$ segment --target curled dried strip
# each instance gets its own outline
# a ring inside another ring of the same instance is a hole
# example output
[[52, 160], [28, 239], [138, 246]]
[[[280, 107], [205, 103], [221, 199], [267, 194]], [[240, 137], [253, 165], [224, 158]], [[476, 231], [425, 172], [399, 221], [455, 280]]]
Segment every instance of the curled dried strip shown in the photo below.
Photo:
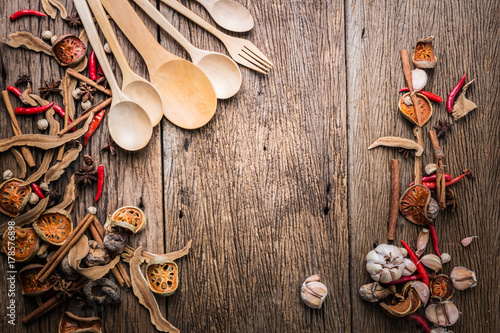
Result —
[[76, 177], [73, 175], [70, 180], [69, 184], [67, 185], [63, 199], [60, 203], [50, 209], [50, 211], [56, 211], [60, 209], [61, 209], [65, 210], [71, 213], [72, 209], [72, 205], [76, 199], [77, 193], [76, 181]]
[[25, 180], [21, 185], [28, 185], [39, 180], [46, 172], [49, 168], [54, 154], [54, 150], [52, 148], [51, 150], [47, 150], [44, 155], [42, 162], [38, 170]]
[[[155, 257], [163, 257], [167, 258], [171, 260], [176, 260], [188, 254], [192, 243], [191, 239], [184, 248], [180, 250], [164, 254], [159, 255], [151, 253], [146, 251], [142, 251], [141, 263], [145, 262], [149, 264], [149, 261]], [[124, 262], [130, 262], [131, 259], [136, 249], [126, 244], [124, 251], [122, 254], [122, 258]]]
[[48, 184], [53, 181], [57, 180], [64, 173], [66, 168], [74, 161], [78, 158], [79, 154], [83, 147], [80, 143], [77, 146], [65, 152], [60, 162], [59, 162], [54, 165], [45, 173], [44, 182]]
[[55, 10], [51, 5], [49, 2], [49, 0], [41, 0], [42, 5], [43, 9], [47, 14], [47, 15], [53, 19], [55, 19], [56, 15], [56, 11]]
[[12, 147], [9, 151], [11, 152], [15, 159], [17, 163], [20, 170], [20, 175], [19, 173], [18, 178], [23, 179], [26, 175], [27, 170], [26, 163], [23, 156], [22, 155], [19, 151], [13, 148]]
[[64, 19], [66, 19], [67, 15], [67, 11], [63, 4], [56, 0], [49, 0], [52, 5], [57, 8], [60, 12], [60, 16]]
[[424, 150], [422, 146], [416, 142], [412, 140], [404, 138], [398, 137], [381, 137], [368, 147], [368, 149], [372, 149], [379, 146], [396, 147], [407, 149], [412, 149], [416, 150], [415, 155], [417, 156], [421, 156]]
[[130, 261], [130, 269], [133, 292], [138, 299], [140, 304], [144, 306], [149, 310], [152, 324], [156, 327], [156, 329], [162, 332], [175, 333], [179, 333], [180, 331], [167, 321], [162, 315], [159, 309], [158, 304], [151, 290], [149, 289], [148, 284], [141, 271], [140, 267], [142, 260], [142, 246], [139, 246]]
[[44, 42], [39, 38], [34, 36], [30, 33], [26, 31], [19, 31], [9, 35], [8, 38], [11, 40], [7, 41], [3, 38], [3, 43], [13, 48], [18, 48], [22, 46], [26, 47], [26, 48], [35, 52], [41, 52], [45, 53], [50, 56], [53, 56], [53, 52], [51, 46]]

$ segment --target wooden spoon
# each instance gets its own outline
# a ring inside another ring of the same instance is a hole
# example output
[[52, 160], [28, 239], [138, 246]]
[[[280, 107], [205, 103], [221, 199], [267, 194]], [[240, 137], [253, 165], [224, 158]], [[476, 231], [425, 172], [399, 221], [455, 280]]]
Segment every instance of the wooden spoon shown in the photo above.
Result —
[[215, 114], [217, 103], [216, 95], [212, 84], [203, 71], [190, 62], [174, 55], [164, 49], [151, 34], [127, 0], [100, 0], [108, 13], [130, 41], [143, 57], [150, 73], [151, 81], [163, 97], [165, 115], [171, 122], [180, 127], [188, 129], [198, 128], [206, 124]]
[[232, 0], [195, 0], [202, 4], [218, 25], [228, 30], [236, 32], [245, 32], [251, 30], [255, 24], [252, 16], [246, 8], [240, 4]]
[[74, 0], [75, 7], [85, 28], [87, 35], [101, 66], [111, 88], [113, 97], [112, 102], [108, 116], [108, 126], [110, 135], [117, 144], [124, 149], [133, 151], [138, 150], [146, 146], [150, 139], [152, 134], [152, 125], [149, 117], [145, 110], [139, 105], [123, 94], [119, 87], [113, 72], [107, 58], [96, 29], [89, 9], [85, 0]]
[[207, 75], [214, 87], [217, 98], [222, 99], [230, 98], [238, 92], [241, 86], [241, 73], [235, 62], [227, 56], [220, 53], [204, 50], [197, 48], [188, 41], [148, 0], [134, 0], [153, 20], [176, 40], [180, 44], [185, 48], [190, 55], [193, 62], [198, 67]]
[[98, 0], [87, 0], [88, 3], [119, 65], [123, 76], [122, 87], [122, 92], [143, 107], [149, 115], [152, 125], [155, 126], [160, 122], [163, 117], [163, 103], [162, 98], [154, 86], [146, 80], [133, 72], [129, 65], [121, 48], [105, 12], [101, 4]]

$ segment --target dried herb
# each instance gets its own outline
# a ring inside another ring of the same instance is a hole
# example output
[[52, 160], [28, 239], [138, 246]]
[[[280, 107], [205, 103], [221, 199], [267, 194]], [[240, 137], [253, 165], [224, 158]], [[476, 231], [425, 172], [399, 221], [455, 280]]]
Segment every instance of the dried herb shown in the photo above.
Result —
[[84, 82], [80, 82], [79, 89], [80, 89], [77, 95], [82, 98], [82, 102], [89, 100], [92, 102], [93, 102], [94, 98], [93, 94], [96, 92], [96, 88], [93, 87]]
[[17, 80], [16, 80], [14, 85], [17, 87], [24, 85], [27, 83], [32, 83], [31, 78], [28, 74], [24, 74], [19, 76], [18, 76]]
[[106, 88], [107, 88], [108, 84], [107, 80], [105, 76], [100, 76], [96, 81], [96, 83]]
[[102, 147], [100, 151], [108, 151], [112, 154], [110, 155], [115, 155], [116, 153], [116, 148], [114, 146], [114, 142], [112, 138], [108, 134], [108, 145]]
[[415, 155], [417, 156], [421, 156], [423, 152], [423, 147], [415, 141], [409, 139], [398, 137], [381, 137], [368, 147], [368, 149], [372, 149], [378, 147], [378, 146], [397, 147], [408, 149], [412, 149], [416, 150]]
[[45, 87], [39, 88], [39, 91], [44, 93], [43, 98], [45, 99], [53, 93], [59, 93], [63, 90], [59, 88], [61, 81], [61, 80], [56, 81], [52, 80], [49, 84], [49, 81], [46, 80], [48, 79], [44, 79], [45, 85]]
[[64, 300], [72, 297], [76, 292], [72, 282], [68, 281], [63, 278], [57, 273], [53, 273], [49, 278], [49, 280], [52, 284], [53, 285], [53, 289], [58, 292], [57, 297]]
[[85, 185], [90, 184], [93, 182], [97, 181], [97, 172], [98, 171], [94, 170], [94, 166], [93, 161], [91, 157], [87, 155], [85, 155], [83, 159], [84, 159], [84, 163], [83, 167], [79, 169], [79, 171], [75, 173], [76, 179], [76, 184], [81, 184]]
[[39, 38], [34, 36], [30, 33], [26, 31], [19, 31], [9, 35], [10, 42], [3, 39], [3, 43], [13, 48], [18, 48], [23, 46], [30, 50], [37, 52], [42, 52], [48, 55], [53, 56], [52, 47]]
[[445, 140], [447, 137], [447, 131], [450, 130], [453, 125], [452, 123], [448, 123], [448, 121], [446, 120], [442, 120], [444, 121], [439, 120], [439, 124], [440, 125], [432, 127], [437, 131], [437, 136], [438, 138], [443, 137]]
[[82, 23], [77, 12], [72, 13], [74, 14], [69, 14], [66, 18], [65, 20], [70, 26], [74, 28], [78, 27], [82, 25]]
[[400, 148], [398, 150], [402, 155], [403, 157], [407, 159], [409, 157], [414, 157], [415, 155], [415, 150], [412, 149]]

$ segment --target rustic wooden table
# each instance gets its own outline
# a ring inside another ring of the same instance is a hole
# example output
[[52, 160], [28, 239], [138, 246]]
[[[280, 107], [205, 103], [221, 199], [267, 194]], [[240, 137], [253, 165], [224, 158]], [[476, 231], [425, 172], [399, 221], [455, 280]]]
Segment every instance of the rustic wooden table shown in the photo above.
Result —
[[[406, 160], [394, 149], [380, 148], [368, 152], [367, 146], [381, 136], [391, 135], [412, 138], [412, 128], [397, 109], [398, 89], [404, 85], [399, 49], [412, 49], [417, 38], [435, 35], [439, 63], [431, 74], [427, 89], [445, 97], [464, 73], [476, 80], [467, 94], [480, 107], [454, 125], [446, 141], [440, 141], [447, 155], [446, 164], [451, 174], [458, 174], [465, 168], [473, 169], [477, 178], [454, 185], [459, 207], [439, 215], [436, 225], [442, 251], [452, 255], [442, 272], [449, 273], [454, 266], [465, 266], [477, 272], [478, 287], [457, 293], [453, 300], [462, 313], [454, 332], [500, 332], [498, 287], [500, 196], [499, 185], [500, 139], [499, 33], [500, 1], [240, 1], [255, 16], [256, 28], [242, 36], [254, 42], [276, 65], [267, 77], [242, 67], [243, 82], [241, 91], [232, 99], [219, 101], [216, 117], [205, 127], [192, 131], [180, 130], [165, 119], [154, 130], [149, 146], [135, 154], [121, 150], [114, 156], [98, 150], [107, 143], [107, 127], [102, 126], [84, 151], [107, 169], [105, 192], [98, 205], [100, 220], [122, 205], [136, 205], [144, 209], [150, 223], [145, 231], [129, 240], [133, 246], [143, 245], [148, 251], [162, 253], [182, 248], [192, 238], [191, 254], [179, 260], [180, 287], [173, 296], [159, 300], [161, 309], [170, 322], [184, 332], [419, 332], [407, 321], [388, 318], [378, 306], [360, 300], [358, 288], [371, 280], [365, 270], [365, 256], [375, 243], [385, 242], [390, 188], [389, 160], [400, 159], [402, 189], [412, 179], [413, 159]], [[131, 291], [121, 290], [122, 304], [97, 311], [77, 309], [75, 301], [68, 302], [27, 327], [19, 320], [37, 307], [35, 300], [22, 297], [18, 289], [16, 296], [17, 326], [7, 325], [6, 302], [0, 308], [1, 332], [53, 332], [63, 311], [103, 318], [105, 332], [155, 332], [146, 309], [139, 305]], [[37, 89], [45, 79], [59, 79], [65, 71], [47, 55], [0, 46], [1, 89], [13, 83], [19, 74], [30, 74]], [[27, 30], [39, 36], [45, 29], [59, 34], [80, 32], [57, 19], [21, 19], [11, 24], [8, 18], [15, 10], [30, 8], [42, 10], [38, 0], [3, 1], [0, 10], [2, 38], [17, 30]], [[153, 1], [173, 24], [197, 46], [226, 53], [219, 41], [158, 1]], [[299, 292], [303, 279], [317, 273], [330, 290], [322, 310], [310, 310], [300, 301]], [[188, 54], [139, 10], [139, 14], [164, 47], [183, 58]], [[133, 69], [140, 75], [147, 75], [143, 60], [119, 31], [119, 38]], [[92, 201], [96, 185], [81, 190], [73, 215], [79, 221]], [[415, 244], [420, 228], [398, 217], [397, 237]], [[0, 138], [13, 135], [4, 106], [0, 102]], [[444, 105], [436, 105], [426, 131], [448, 116]], [[18, 117], [24, 133], [38, 133], [35, 117]], [[61, 190], [81, 163], [78, 159], [55, 186]], [[17, 168], [11, 154], [1, 154], [0, 170]], [[185, 0], [181, 2], [203, 17], [211, 20], [200, 4]], [[426, 133], [424, 162], [433, 161], [430, 141]], [[464, 249], [459, 240], [472, 234], [480, 237]], [[7, 281], [0, 281], [0, 300], [6, 300]], [[6, 260], [2, 258], [0, 271], [7, 271]], [[42, 153], [33, 149], [38, 162]], [[74, 4], [66, 1], [70, 13]]]

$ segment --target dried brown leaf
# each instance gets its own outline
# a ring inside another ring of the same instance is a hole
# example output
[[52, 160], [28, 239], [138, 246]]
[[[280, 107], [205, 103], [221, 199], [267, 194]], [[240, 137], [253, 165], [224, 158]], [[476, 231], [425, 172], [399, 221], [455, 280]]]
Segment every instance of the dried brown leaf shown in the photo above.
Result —
[[58, 179], [65, 171], [66, 167], [78, 158], [79, 154], [83, 147], [80, 143], [77, 146], [65, 152], [62, 158], [59, 162], [54, 165], [45, 173], [44, 182], [48, 184], [53, 181]]
[[18, 48], [23, 46], [30, 50], [37, 52], [42, 52], [48, 55], [53, 56], [52, 47], [39, 38], [34, 36], [30, 33], [26, 31], [19, 31], [9, 35], [8, 37], [11, 41], [2, 40], [5, 44], [13, 48]]
[[459, 120], [460, 119], [466, 115], [471, 111], [477, 108], [477, 105], [473, 102], [465, 97], [465, 94], [470, 84], [474, 82], [474, 80], [472, 80], [469, 82], [462, 88], [460, 96], [457, 99], [453, 107], [452, 116], [453, 116], [455, 121]]
[[17, 178], [21, 179], [25, 179], [24, 178], [26, 175], [27, 170], [26, 163], [22, 154], [17, 150], [13, 148], [12, 148], [8, 151], [10, 151], [16, 160], [17, 163], [20, 170], [20, 172]]

